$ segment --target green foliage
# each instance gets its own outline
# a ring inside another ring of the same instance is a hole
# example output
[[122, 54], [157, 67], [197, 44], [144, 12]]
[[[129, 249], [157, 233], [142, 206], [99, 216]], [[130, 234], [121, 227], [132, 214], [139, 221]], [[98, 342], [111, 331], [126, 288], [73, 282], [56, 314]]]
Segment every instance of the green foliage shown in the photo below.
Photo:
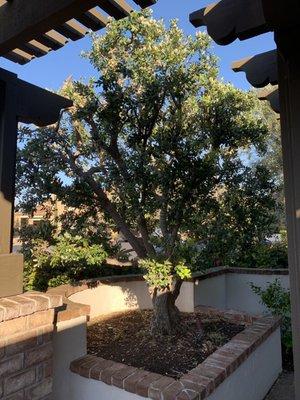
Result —
[[271, 268], [286, 269], [288, 266], [288, 262], [287, 245], [284, 243], [259, 243], [249, 249], [247, 253], [240, 257], [234, 264], [237, 266], [248, 268], [258, 268], [267, 269]]
[[165, 260], [161, 261], [152, 259], [144, 259], [139, 262], [140, 267], [144, 269], [146, 273], [144, 277], [150, 288], [158, 288], [163, 289], [167, 288], [170, 289], [172, 285], [174, 278], [186, 279], [191, 277], [191, 272], [189, 268], [182, 262], [181, 262], [174, 266], [169, 260]]
[[251, 284], [252, 290], [261, 297], [261, 303], [267, 307], [273, 315], [278, 316], [282, 318], [282, 338], [283, 346], [288, 350], [292, 349], [292, 336], [291, 317], [291, 313], [290, 292], [282, 287], [281, 282], [277, 279], [272, 283], [270, 283], [266, 290]]
[[54, 242], [53, 238], [56, 230], [56, 226], [48, 220], [42, 220], [36, 225], [28, 225], [20, 228], [18, 232], [21, 244], [21, 251], [23, 255], [26, 262], [31, 260], [32, 256], [32, 250], [36, 245], [37, 241], [43, 242], [47, 242], [50, 247]]
[[25, 268], [25, 283], [26, 289], [34, 289], [45, 290], [50, 286], [57, 286], [61, 284], [67, 283], [86, 278], [96, 277], [101, 275], [101, 267], [107, 256], [107, 254], [100, 245], [90, 245], [87, 240], [79, 236], [72, 237], [71, 235], [67, 234], [57, 237], [55, 245], [49, 247], [46, 241], [37, 240], [33, 249], [31, 261], [27, 261]]
[[209, 209], [200, 210], [194, 219], [198, 226], [195, 236], [203, 246], [195, 260], [201, 268], [207, 268], [217, 265], [223, 265], [254, 268], [287, 268], [287, 248], [286, 241], [276, 244], [267, 244], [265, 238], [279, 231], [275, 211], [275, 202], [273, 196], [275, 185], [268, 171], [263, 166], [251, 166], [238, 168], [228, 173], [228, 181], [221, 187], [212, 200]]
[[174, 269], [176, 275], [182, 280], [188, 279], [191, 278], [191, 269], [188, 267], [182, 262], [178, 264], [177, 264]]

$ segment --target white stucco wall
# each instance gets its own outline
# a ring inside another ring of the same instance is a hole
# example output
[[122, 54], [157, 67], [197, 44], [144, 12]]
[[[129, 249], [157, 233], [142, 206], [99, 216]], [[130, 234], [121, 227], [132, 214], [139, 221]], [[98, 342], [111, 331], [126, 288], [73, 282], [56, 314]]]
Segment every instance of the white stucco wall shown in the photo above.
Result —
[[260, 303], [260, 297], [253, 292], [250, 286], [250, 282], [260, 287], [265, 288], [276, 279], [279, 279], [284, 288], [289, 288], [289, 275], [282, 275], [238, 274], [231, 273], [226, 275], [226, 309], [233, 309], [238, 311], [242, 311], [254, 314], [260, 314], [266, 312], [266, 308]]
[[57, 328], [54, 334], [53, 340], [54, 350], [54, 362], [53, 366], [54, 370], [53, 374], [53, 399], [58, 400], [63, 400], [72, 399], [71, 394], [72, 384], [71, 379], [70, 362], [87, 354], [86, 331], [86, 316], [80, 317], [67, 321], [57, 323]]
[[[180, 295], [176, 303], [180, 310], [184, 312], [193, 312], [195, 306], [204, 305], [221, 309], [231, 309], [245, 312], [253, 314], [260, 314], [266, 311], [265, 307], [260, 304], [260, 298], [252, 290], [250, 286], [251, 282], [258, 286], [264, 288], [276, 279], [280, 280], [284, 288], [289, 288], [289, 275], [254, 274], [234, 273], [227, 273], [221, 275], [193, 282], [184, 282], [182, 286]], [[91, 306], [91, 318], [104, 314], [133, 309], [148, 309], [152, 308], [151, 299], [145, 282], [137, 280], [126, 282], [112, 282], [109, 284], [100, 284], [96, 287], [79, 292], [71, 296], [70, 300]]]
[[232, 374], [206, 399], [209, 400], [263, 400], [277, 379], [282, 370], [280, 333], [280, 329], [277, 329], [246, 361]]
[[116, 387], [108, 385], [102, 382], [91, 379], [85, 378], [73, 373], [72, 373], [71, 382], [71, 386], [70, 397], [66, 398], [66, 400], [130, 400], [141, 400], [146, 398], [125, 391]]
[[226, 274], [225, 274], [203, 280], [195, 281], [195, 290], [194, 294], [195, 302], [195, 306], [203, 305], [218, 308], [220, 309], [226, 308]]
[[[153, 307], [146, 283], [143, 281], [138, 281], [124, 282], [119, 282], [107, 284], [99, 284], [96, 288], [92, 288], [76, 293], [69, 298], [71, 301], [89, 305], [91, 306], [91, 310], [90, 317], [93, 318], [100, 315], [109, 313], [134, 309], [149, 309]], [[182, 286], [180, 295], [176, 303], [180, 310], [184, 312], [193, 312], [194, 308], [194, 286], [193, 282], [184, 282]]]
[[289, 275], [254, 274], [234, 273], [227, 273], [219, 276], [195, 282], [195, 291], [194, 295], [195, 299], [195, 306], [204, 305], [214, 307], [221, 309], [232, 309], [237, 311], [241, 311], [252, 314], [260, 314], [267, 311], [265, 307], [260, 302], [260, 297], [253, 292], [250, 285], [252, 283], [260, 287], [265, 288], [276, 279], [279, 279], [283, 287], [287, 289], [289, 288]]

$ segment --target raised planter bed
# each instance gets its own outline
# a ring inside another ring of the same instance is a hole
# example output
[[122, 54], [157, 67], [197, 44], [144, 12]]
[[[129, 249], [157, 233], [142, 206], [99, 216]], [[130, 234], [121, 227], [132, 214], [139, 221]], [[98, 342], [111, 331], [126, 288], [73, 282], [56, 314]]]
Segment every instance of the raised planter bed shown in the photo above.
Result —
[[[74, 374], [73, 385], [74, 391], [72, 399], [76, 400], [87, 399], [137, 399], [143, 397], [154, 400], [182, 400], [186, 399], [235, 400], [243, 399], [262, 400], [281, 371], [279, 320], [274, 318], [264, 317], [256, 319], [242, 332], [237, 335], [229, 342], [215, 352], [202, 363], [184, 375], [178, 380], [99, 357], [87, 355], [76, 360], [71, 363], [71, 370]], [[255, 392], [250, 390], [255, 384]], [[236, 315], [232, 316], [236, 322]], [[238, 386], [232, 382], [236, 381]]]
[[[64, 304], [56, 316], [58, 333], [55, 337], [54, 393], [57, 400], [69, 399], [74, 400], [137, 400], [145, 397], [162, 400], [206, 399], [213, 400], [263, 400], [281, 372], [281, 350], [279, 320], [261, 316], [264, 311], [257, 296], [251, 291], [250, 282], [262, 287], [279, 278], [284, 287], [289, 287], [288, 270], [252, 270], [225, 268], [217, 268], [202, 274], [197, 274], [190, 280], [184, 283], [177, 305], [182, 312], [205, 311], [214, 315], [221, 313], [222, 317], [240, 323], [248, 324], [246, 331], [236, 336], [228, 343], [187, 374], [189, 379], [173, 380], [131, 367], [96, 357], [86, 356], [86, 316], [93, 318], [98, 316], [121, 311], [150, 309], [151, 301], [146, 289], [146, 285], [141, 276], [103, 278], [80, 282], [75, 285], [65, 285], [49, 291], [55, 294], [63, 294]], [[192, 375], [198, 376], [197, 383], [190, 379]], [[205, 376], [205, 371], [211, 371], [209, 376]]]

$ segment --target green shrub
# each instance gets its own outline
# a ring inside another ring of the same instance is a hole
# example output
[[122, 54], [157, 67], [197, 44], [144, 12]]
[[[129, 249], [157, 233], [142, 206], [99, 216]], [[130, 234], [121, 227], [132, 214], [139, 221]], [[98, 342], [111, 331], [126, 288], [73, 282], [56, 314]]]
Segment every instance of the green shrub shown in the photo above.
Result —
[[30, 261], [32, 257], [32, 251], [36, 246], [38, 242], [47, 242], [49, 246], [55, 243], [54, 237], [55, 237], [56, 226], [48, 220], [42, 220], [36, 225], [28, 225], [20, 228], [18, 232], [20, 237], [21, 247], [21, 251], [24, 257], [25, 262]]
[[101, 274], [101, 268], [103, 263], [108, 256], [101, 245], [94, 244], [90, 245], [87, 239], [77, 236], [72, 236], [69, 234], [65, 234], [58, 237], [54, 246], [49, 246], [48, 242], [38, 239], [33, 243], [31, 259], [25, 262], [25, 289], [45, 290], [50, 286], [55, 286], [80, 280], [100, 276]]
[[281, 331], [282, 329], [282, 342], [283, 346], [287, 351], [291, 350], [293, 345], [292, 340], [291, 313], [290, 292], [282, 287], [280, 282], [277, 278], [273, 283], [270, 283], [266, 290], [252, 284], [251, 285], [252, 289], [256, 294], [260, 296], [262, 305], [265, 305], [272, 314], [272, 315], [282, 317]]
[[259, 243], [247, 251], [239, 257], [236, 267], [237, 266], [248, 268], [277, 269], [284, 269], [288, 267], [288, 260], [287, 247], [286, 243]]

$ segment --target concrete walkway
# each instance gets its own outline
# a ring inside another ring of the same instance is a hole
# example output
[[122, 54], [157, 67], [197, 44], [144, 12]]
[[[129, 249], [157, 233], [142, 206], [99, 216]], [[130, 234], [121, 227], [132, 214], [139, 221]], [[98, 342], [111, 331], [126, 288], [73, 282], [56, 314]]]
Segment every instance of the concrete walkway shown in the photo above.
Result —
[[280, 377], [265, 400], [295, 400], [294, 391], [294, 378], [293, 373], [290, 373], [284, 372]]

